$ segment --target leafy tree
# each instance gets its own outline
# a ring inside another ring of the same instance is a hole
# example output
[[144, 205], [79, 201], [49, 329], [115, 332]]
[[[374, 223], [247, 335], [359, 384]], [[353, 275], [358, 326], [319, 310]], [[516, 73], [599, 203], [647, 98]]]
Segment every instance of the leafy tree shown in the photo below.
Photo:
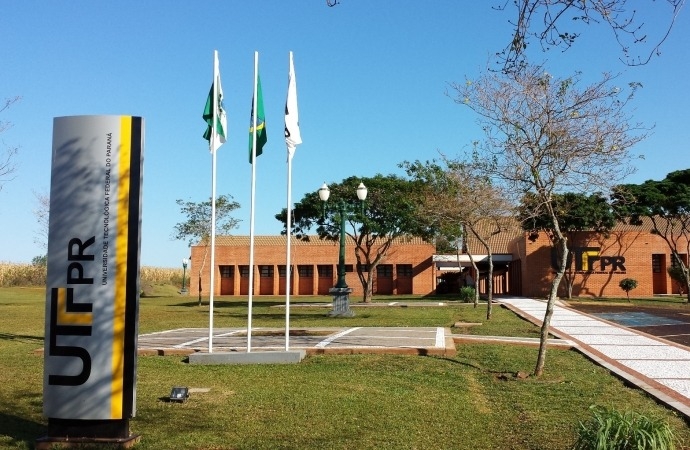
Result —
[[555, 79], [539, 66], [527, 66], [519, 71], [506, 74], [490, 72], [475, 82], [469, 80], [465, 83], [452, 85], [458, 94], [456, 102], [467, 106], [479, 115], [479, 124], [485, 132], [485, 140], [476, 147], [472, 162], [497, 184], [503, 185], [507, 192], [531, 193], [535, 200], [532, 215], [549, 217], [556, 247], [560, 258], [558, 268], [553, 276], [540, 338], [540, 346], [534, 374], [538, 376], [543, 373], [548, 332], [558, 287], [563, 277], [568, 256], [567, 235], [561, 228], [561, 217], [554, 201], [554, 195], [564, 191], [608, 192], [611, 185], [623, 179], [631, 170], [629, 148], [644, 137], [644, 132], [639, 125], [631, 125], [625, 110], [630, 96], [624, 98], [622, 90], [609, 86], [614, 78], [606, 73], [600, 81], [583, 88], [579, 87], [579, 74], [563, 79]]
[[[420, 215], [434, 221], [436, 228], [442, 231], [454, 230], [459, 225], [466, 246], [470, 238], [477, 239], [486, 250], [489, 267], [487, 285], [488, 285], [487, 320], [491, 320], [493, 285], [493, 253], [489, 239], [502, 231], [504, 219], [512, 214], [510, 197], [497, 186], [492, 184], [489, 178], [479, 172], [471, 165], [463, 161], [444, 159], [445, 168], [434, 161], [423, 163], [419, 161], [402, 163], [410, 176], [419, 182], [422, 187], [423, 196], [417, 196], [420, 200]], [[479, 273], [471, 252], [467, 252], [476, 273]], [[478, 290], [475, 290], [475, 307], [478, 299]]]
[[[2, 190], [4, 183], [13, 179], [12, 175], [16, 170], [15, 158], [18, 151], [18, 147], [10, 147], [3, 144], [4, 148], [0, 150], [0, 190]], [[4, 103], [0, 103], [0, 113], [8, 109], [13, 104], [19, 101], [21, 97], [17, 96], [15, 97], [5, 99]], [[0, 134], [6, 131], [13, 125], [9, 122], [0, 120]]]
[[[373, 278], [377, 265], [383, 261], [394, 239], [415, 236], [420, 236], [430, 239], [431, 232], [419, 223], [412, 200], [415, 190], [415, 184], [399, 176], [379, 174], [370, 178], [349, 177], [338, 183], [329, 185], [330, 192], [329, 205], [336, 205], [340, 202], [344, 202], [351, 213], [345, 215], [346, 233], [354, 242], [357, 274], [364, 291], [364, 302], [371, 302], [373, 294]], [[308, 193], [294, 206], [293, 217], [293, 237], [307, 241], [311, 238], [309, 234], [314, 229], [319, 238], [335, 241], [340, 239], [340, 216], [337, 208], [326, 207], [315, 192]], [[355, 194], [356, 188], [361, 181], [369, 191], [363, 208], [361, 208]], [[284, 208], [276, 217], [286, 228], [287, 212]]]
[[690, 272], [687, 265], [679, 255], [690, 255], [690, 168], [669, 173], [662, 181], [648, 180], [639, 185], [631, 184], [625, 184], [617, 187], [613, 196], [615, 206], [618, 213], [633, 224], [641, 224], [644, 217], [651, 223], [653, 233], [659, 235], [666, 243], [671, 252], [675, 263], [681, 270], [688, 295], [688, 301], [690, 301]]
[[[599, 192], [589, 195], [582, 193], [574, 193], [554, 194], [552, 198], [554, 208], [559, 218], [559, 226], [571, 245], [575, 240], [578, 233], [584, 231], [594, 232], [601, 235], [607, 236], [616, 224], [616, 219], [611, 206], [604, 195]], [[523, 229], [535, 235], [541, 232], [545, 232], [554, 246], [558, 242], [551, 217], [544, 208], [540, 208], [537, 196], [532, 193], [527, 193], [523, 198], [518, 215], [521, 220]], [[566, 268], [563, 279], [566, 284], [567, 298], [571, 300], [575, 274], [570, 255], [566, 262]]]
[[[198, 302], [201, 306], [201, 279], [209, 249], [211, 232], [212, 210], [212, 199], [199, 203], [177, 199], [176, 202], [180, 209], [181, 214], [186, 217], [186, 221], [175, 224], [171, 239], [176, 240], [187, 240], [190, 247], [195, 243], [204, 245], [205, 249], [204, 256], [198, 272], [199, 292]], [[230, 234], [233, 229], [237, 228], [240, 221], [230, 215], [241, 206], [231, 195], [221, 195], [216, 200], [216, 233], [225, 234]]]
[[682, 268], [679, 265], [675, 264], [667, 268], [667, 272], [672, 280], [676, 282], [680, 291], [681, 295], [686, 291], [687, 285], [686, 287], [687, 282]]
[[626, 278], [622, 280], [621, 280], [619, 284], [619, 287], [625, 291], [628, 301], [630, 301], [629, 296], [629, 292], [637, 287], [638, 284], [636, 280], [631, 278]]

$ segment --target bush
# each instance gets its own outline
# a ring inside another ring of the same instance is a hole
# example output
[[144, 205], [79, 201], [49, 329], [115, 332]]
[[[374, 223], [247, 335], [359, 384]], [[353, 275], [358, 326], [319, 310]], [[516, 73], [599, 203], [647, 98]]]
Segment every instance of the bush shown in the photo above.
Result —
[[475, 297], [475, 290], [473, 287], [469, 286], [462, 286], [459, 291], [460, 299], [463, 301], [467, 303], [473, 302]]
[[586, 423], [580, 422], [577, 431], [577, 440], [572, 450], [623, 450], [644, 449], [671, 450], [675, 449], [675, 437], [671, 428], [666, 422], [660, 419], [649, 418], [641, 414], [629, 411], [622, 413], [614, 409], [609, 409], [599, 406], [592, 406], [593, 417]]

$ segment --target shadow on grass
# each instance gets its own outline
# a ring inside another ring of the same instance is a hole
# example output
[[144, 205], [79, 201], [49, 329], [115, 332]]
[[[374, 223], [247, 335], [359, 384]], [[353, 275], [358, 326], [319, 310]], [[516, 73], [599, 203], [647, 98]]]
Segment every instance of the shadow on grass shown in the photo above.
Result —
[[25, 335], [5, 333], [0, 333], [0, 340], [15, 340], [25, 342], [44, 342], [44, 336], [37, 336]]
[[47, 426], [43, 424], [12, 415], [0, 413], [0, 435], [10, 437], [12, 440], [11, 444], [19, 448], [33, 448], [36, 439], [46, 435], [47, 431]]

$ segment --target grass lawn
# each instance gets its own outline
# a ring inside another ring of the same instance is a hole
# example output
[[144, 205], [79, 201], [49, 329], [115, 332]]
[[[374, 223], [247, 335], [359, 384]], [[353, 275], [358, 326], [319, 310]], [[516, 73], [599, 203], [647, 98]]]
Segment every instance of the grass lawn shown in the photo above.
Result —
[[[637, 389], [630, 387], [573, 350], [549, 350], [544, 377], [517, 379], [512, 375], [519, 371], [530, 373], [536, 360], [537, 348], [489, 344], [461, 344], [454, 358], [368, 355], [313, 356], [296, 365], [217, 366], [189, 365], [180, 357], [142, 357], [138, 358], [137, 415], [131, 422], [131, 431], [142, 436], [138, 449], [557, 449], [566, 449], [573, 444], [577, 422], [589, 418], [589, 405], [597, 404], [666, 419], [686, 445], [690, 442], [690, 430], [682, 419]], [[44, 320], [44, 291], [40, 289], [0, 288], [0, 449], [29, 449], [46, 431], [46, 420], [42, 415], [42, 356], [33, 352], [43, 346]], [[316, 303], [312, 306], [293, 306], [291, 317], [292, 327], [331, 326], [449, 326], [459, 321], [484, 323], [462, 331], [490, 335], [538, 336], [538, 329], [505, 309], [496, 307], [491, 322], [484, 321], [485, 309], [455, 303], [442, 307], [357, 307], [355, 318], [335, 319], [324, 317], [328, 309], [318, 306], [329, 298], [298, 298], [293, 303]], [[208, 306], [197, 307], [196, 299], [167, 293], [140, 299], [140, 333], [174, 328], [208, 326]], [[215, 301], [214, 325], [226, 327], [246, 326], [247, 299], [220, 298]], [[284, 312], [279, 298], [254, 297], [253, 325], [264, 327], [284, 327]], [[209, 391], [193, 393], [186, 403], [174, 404], [161, 401], [175, 384]]]

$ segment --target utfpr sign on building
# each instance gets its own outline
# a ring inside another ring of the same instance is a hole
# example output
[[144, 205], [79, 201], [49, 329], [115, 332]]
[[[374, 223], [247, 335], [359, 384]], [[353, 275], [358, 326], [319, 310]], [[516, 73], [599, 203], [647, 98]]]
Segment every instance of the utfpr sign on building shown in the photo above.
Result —
[[[625, 257], [621, 256], [604, 256], [600, 254], [600, 247], [574, 247], [569, 250], [567, 262], [568, 269], [573, 270], [577, 273], [603, 274], [612, 273], [626, 273], [625, 262]], [[552, 267], [557, 269], [559, 261], [558, 255], [556, 249], [552, 247]]]

